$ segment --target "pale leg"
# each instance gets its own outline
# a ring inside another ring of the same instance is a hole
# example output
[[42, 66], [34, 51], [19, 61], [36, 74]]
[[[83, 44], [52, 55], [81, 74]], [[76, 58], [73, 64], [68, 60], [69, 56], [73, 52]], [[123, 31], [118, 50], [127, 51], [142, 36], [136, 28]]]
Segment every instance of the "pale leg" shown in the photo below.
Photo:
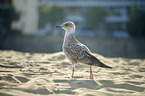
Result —
[[92, 68], [92, 66], [90, 66], [90, 79], [93, 79]]
[[75, 65], [73, 65], [72, 74], [72, 78], [73, 80], [74, 76]]

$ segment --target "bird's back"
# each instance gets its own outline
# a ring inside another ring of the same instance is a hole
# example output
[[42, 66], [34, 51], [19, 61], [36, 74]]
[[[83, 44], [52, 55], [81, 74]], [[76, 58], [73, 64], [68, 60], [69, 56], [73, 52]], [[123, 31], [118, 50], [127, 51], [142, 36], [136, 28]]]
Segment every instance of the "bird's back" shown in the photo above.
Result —
[[88, 47], [78, 41], [75, 37], [75, 24], [72, 22], [66, 22], [61, 25], [56, 27], [57, 28], [61, 28], [65, 30], [65, 33], [63, 45], [63, 51], [64, 53], [70, 61], [74, 64], [84, 64], [92, 66], [92, 65], [96, 66], [105, 67], [109, 68], [109, 66], [107, 66], [99, 61], [96, 57], [93, 56], [91, 52], [88, 48]]
[[70, 43], [72, 42], [67, 42], [67, 43], [63, 45], [63, 51], [67, 57], [71, 62], [75, 64], [75, 63], [78, 64], [83, 64], [93, 66], [91, 65], [95, 66], [99, 66], [101, 67], [112, 68], [108, 66], [99, 61], [96, 57], [94, 57], [88, 47], [81, 43], [77, 41], [78, 42]]

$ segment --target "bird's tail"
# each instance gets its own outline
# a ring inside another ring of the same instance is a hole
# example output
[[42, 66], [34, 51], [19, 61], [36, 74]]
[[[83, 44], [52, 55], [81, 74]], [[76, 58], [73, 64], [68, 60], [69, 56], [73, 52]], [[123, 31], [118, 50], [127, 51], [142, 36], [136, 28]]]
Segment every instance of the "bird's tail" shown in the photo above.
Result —
[[87, 52], [86, 53], [90, 56], [90, 60], [93, 61], [88, 65], [90, 65], [94, 64], [92, 65], [97, 66], [107, 68], [111, 68], [113, 67], [107, 66], [107, 65], [103, 63], [94, 56], [90, 54]]
[[99, 65], [98, 63], [99, 67], [109, 68], [113, 68], [101, 62], [100, 63]]
[[103, 63], [97, 59], [95, 60], [97, 60], [94, 65], [97, 66], [105, 68], [113, 68]]

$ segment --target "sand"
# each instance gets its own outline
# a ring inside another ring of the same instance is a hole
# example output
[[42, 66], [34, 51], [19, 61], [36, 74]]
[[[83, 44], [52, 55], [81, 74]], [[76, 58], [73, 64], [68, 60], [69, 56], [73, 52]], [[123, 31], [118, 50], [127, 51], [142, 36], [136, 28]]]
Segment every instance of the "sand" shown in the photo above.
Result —
[[75, 79], [71, 79], [72, 65], [67, 59], [62, 52], [58, 52], [50, 54], [44, 53], [26, 53], [15, 51], [0, 51], [0, 96], [75, 96], [130, 96], [145, 96], [145, 59], [138, 59], [116, 58], [110, 58], [104, 57], [98, 54], [93, 54], [97, 57], [103, 62], [107, 64], [108, 65], [113, 67], [113, 69], [107, 69], [96, 67], [92, 68], [94, 76], [94, 80], [90, 80], [89, 77], [89, 67], [87, 66], [81, 65], [77, 65], [75, 71]]

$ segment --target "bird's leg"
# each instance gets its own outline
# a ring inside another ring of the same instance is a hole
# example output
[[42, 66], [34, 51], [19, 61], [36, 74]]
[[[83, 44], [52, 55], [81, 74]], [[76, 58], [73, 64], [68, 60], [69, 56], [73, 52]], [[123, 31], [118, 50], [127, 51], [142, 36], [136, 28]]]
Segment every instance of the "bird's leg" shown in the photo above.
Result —
[[92, 66], [90, 66], [90, 79], [93, 79], [92, 68]]
[[73, 74], [74, 76], [75, 65], [73, 64], [72, 75], [72, 80], [74, 77]]

